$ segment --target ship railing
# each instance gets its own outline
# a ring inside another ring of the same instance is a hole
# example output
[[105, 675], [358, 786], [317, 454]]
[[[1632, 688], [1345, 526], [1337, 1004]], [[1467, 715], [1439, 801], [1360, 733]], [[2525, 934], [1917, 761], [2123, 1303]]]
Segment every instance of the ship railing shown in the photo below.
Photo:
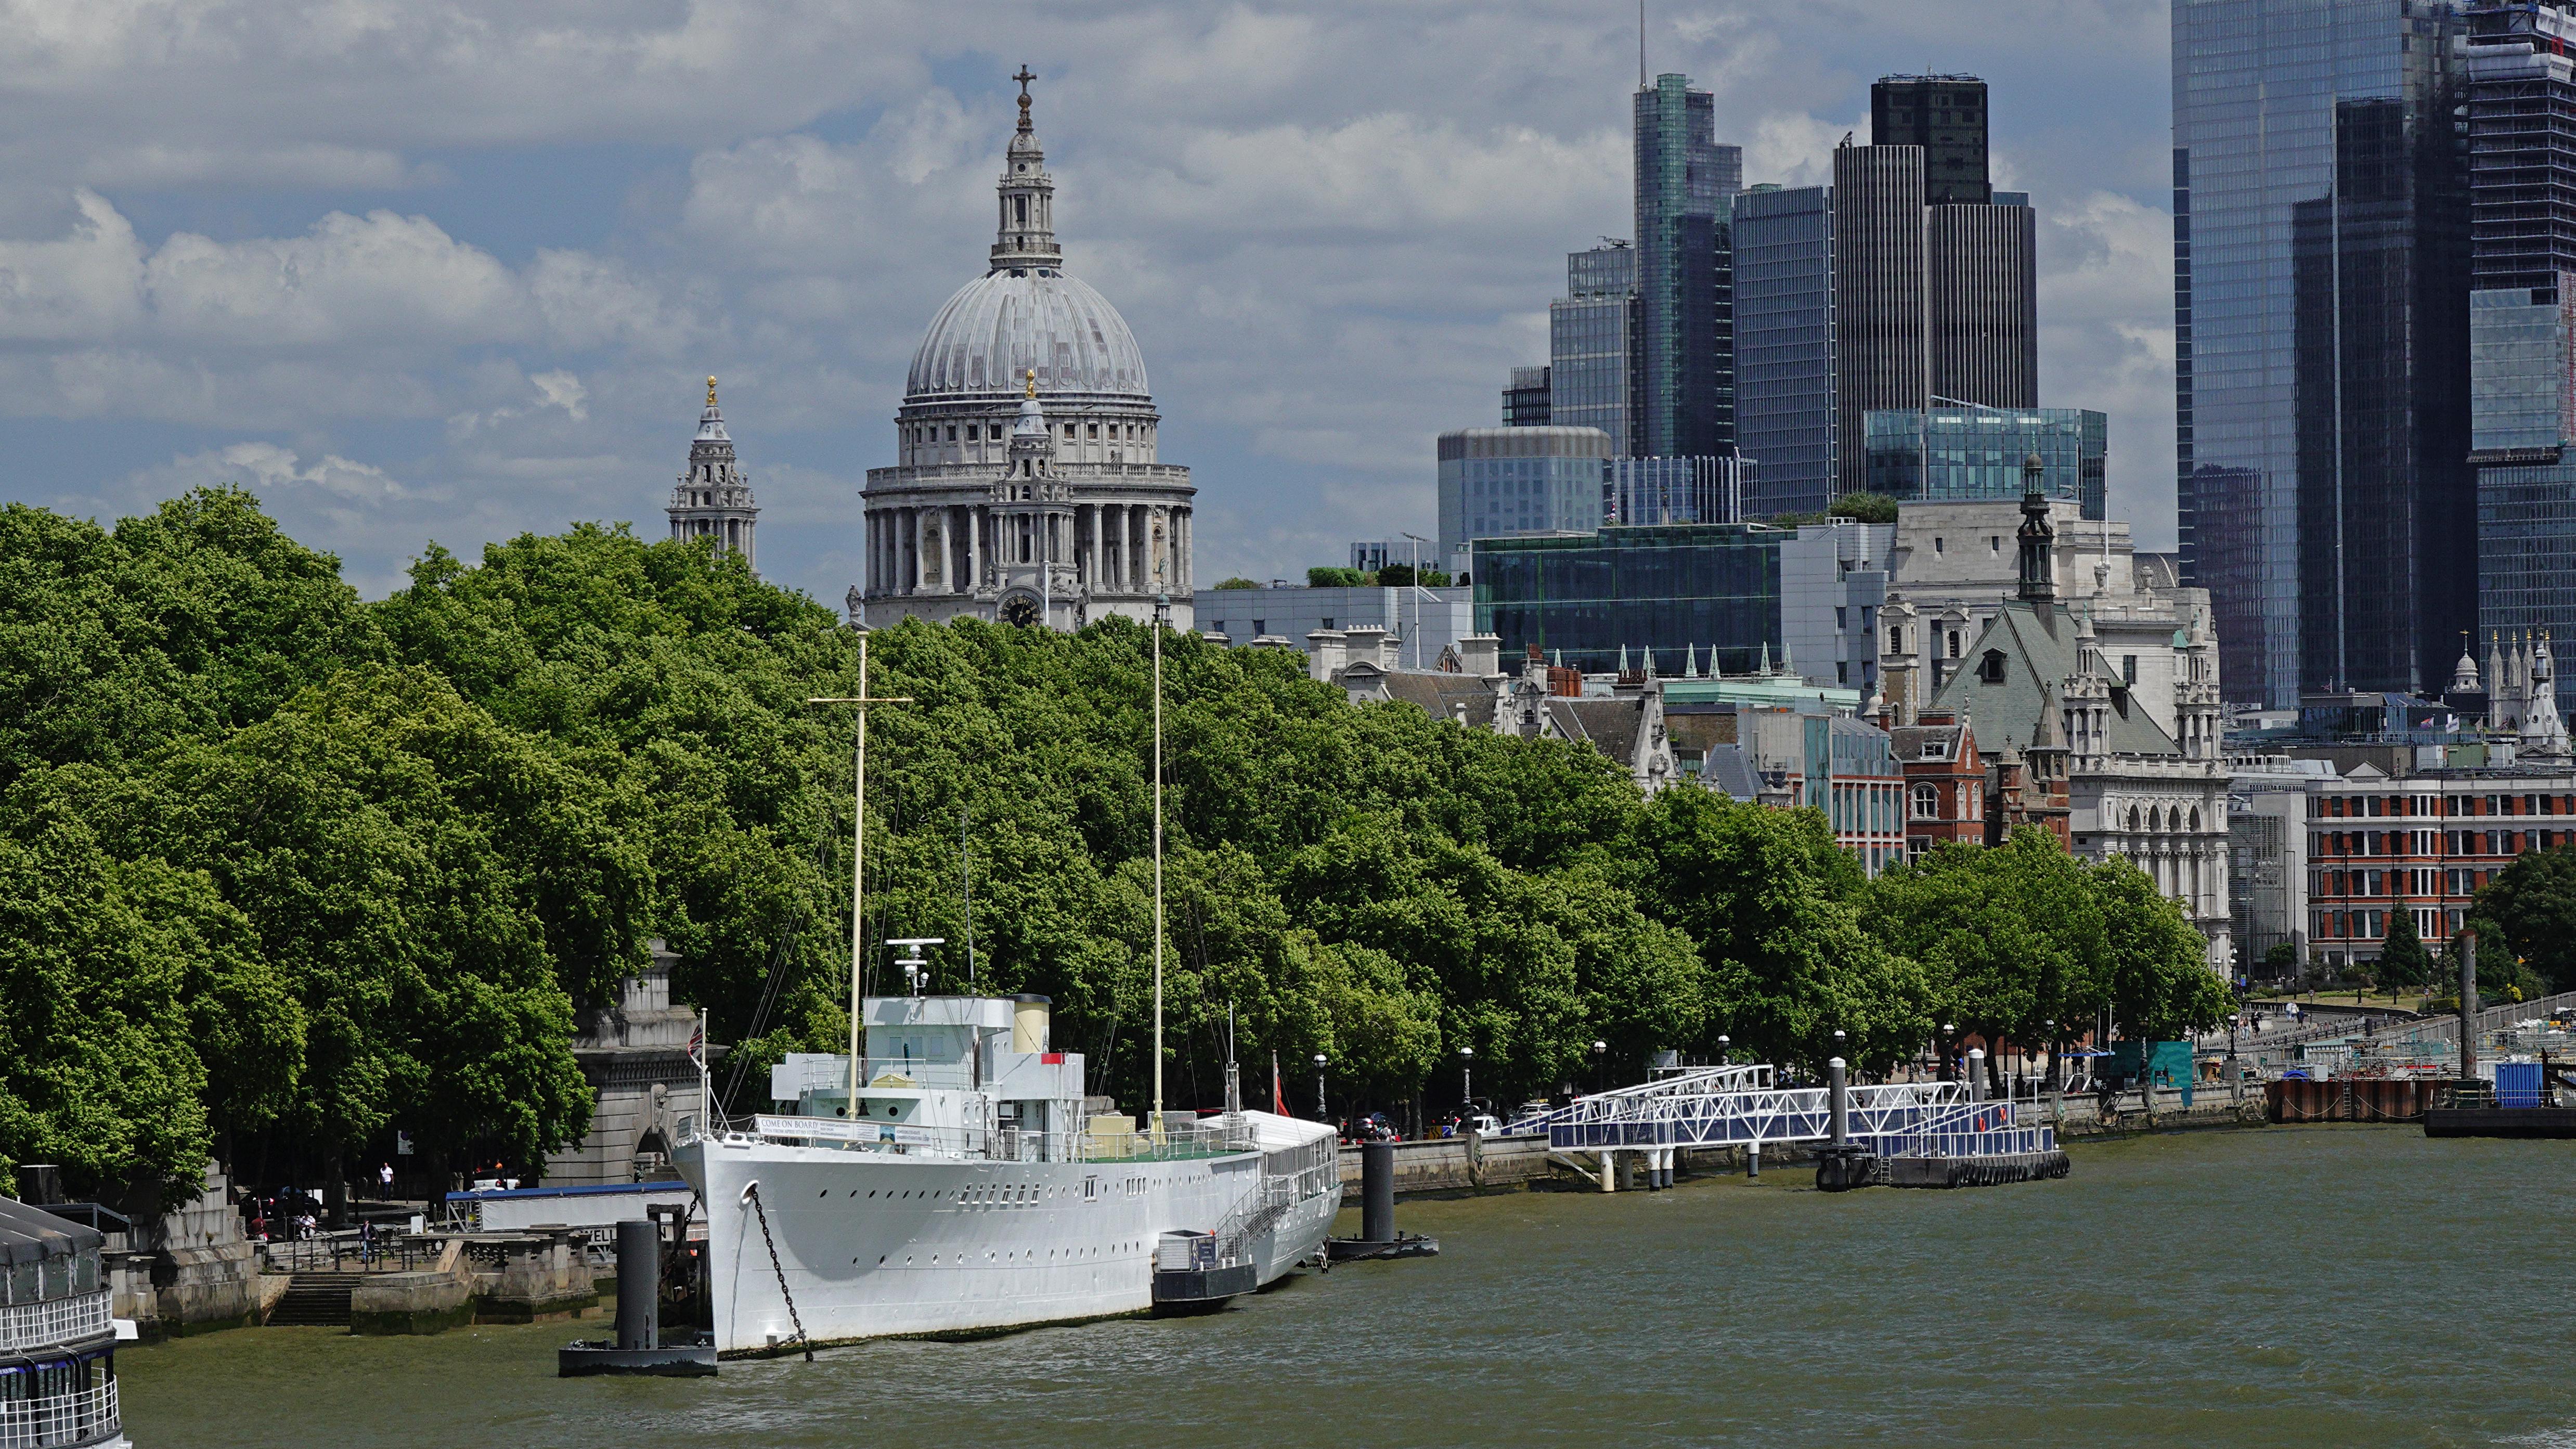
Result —
[[0, 1308], [0, 1351], [14, 1352], [67, 1344], [111, 1332], [113, 1325], [110, 1291], [102, 1291]]
[[47, 1396], [18, 1399], [0, 1399], [0, 1449], [50, 1449], [54, 1446], [86, 1445], [112, 1439], [120, 1430], [118, 1383], [112, 1379], [91, 1388]]
[[2048, 1151], [2056, 1145], [2054, 1131], [2049, 1126], [2025, 1118], [2034, 1116], [2020, 1104], [1993, 1101], [1969, 1104], [1925, 1115], [1922, 1119], [1898, 1131], [1854, 1135], [1854, 1140], [1882, 1157], [1911, 1157], [1962, 1158]]
[[900, 1155], [1010, 1162], [1056, 1162], [1189, 1160], [1252, 1150], [1256, 1145], [1247, 1133], [1201, 1123], [1174, 1124], [1164, 1132], [1039, 1132], [1016, 1128], [936, 1127], [764, 1114], [753, 1119], [753, 1134], [770, 1139]]

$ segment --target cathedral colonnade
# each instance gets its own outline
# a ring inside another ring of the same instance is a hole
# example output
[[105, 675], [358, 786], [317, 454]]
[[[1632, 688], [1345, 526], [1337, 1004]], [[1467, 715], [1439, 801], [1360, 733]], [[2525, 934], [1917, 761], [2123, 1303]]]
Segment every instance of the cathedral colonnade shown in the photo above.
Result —
[[[998, 583], [996, 568], [1049, 562], [1073, 564], [1079, 584], [1095, 593], [1148, 595], [1158, 591], [1184, 596], [1196, 587], [1191, 568], [1192, 508], [1135, 502], [1063, 504], [939, 504], [870, 508], [866, 514], [867, 571], [870, 595], [965, 593]], [[1164, 525], [1159, 550], [1155, 542], [1157, 521]]]

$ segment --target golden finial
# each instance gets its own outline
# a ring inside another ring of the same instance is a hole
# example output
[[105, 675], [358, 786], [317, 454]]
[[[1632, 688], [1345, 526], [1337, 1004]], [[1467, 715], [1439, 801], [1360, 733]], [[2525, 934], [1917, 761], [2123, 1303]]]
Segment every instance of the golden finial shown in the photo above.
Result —
[[1037, 396], [1036, 371], [1032, 368], [1026, 371], [1025, 397], [1032, 400]]
[[707, 406], [714, 409], [717, 405], [717, 379], [715, 375], [709, 375], [707, 379]]

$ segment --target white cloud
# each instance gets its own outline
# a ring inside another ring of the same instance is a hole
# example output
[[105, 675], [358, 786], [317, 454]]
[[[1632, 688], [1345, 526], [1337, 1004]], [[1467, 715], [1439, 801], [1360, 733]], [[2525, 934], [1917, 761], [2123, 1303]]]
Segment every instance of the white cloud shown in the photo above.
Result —
[[[1564, 252], [1627, 233], [1633, 13], [1548, 0], [1328, 8], [1265, 0], [1210, 6], [998, 0], [971, 10], [898, 1], [322, 0], [35, 0], [15, 9], [0, 85], [0, 408], [100, 430], [139, 420], [191, 431], [171, 466], [96, 465], [95, 501], [245, 468], [360, 577], [388, 581], [430, 535], [455, 546], [576, 517], [658, 517], [709, 371], [725, 375], [727, 412], [776, 531], [762, 555], [774, 574], [838, 600], [859, 472], [887, 459], [905, 362], [939, 302], [982, 269], [1011, 104], [1000, 74], [1031, 63], [1069, 270], [1100, 287], [1132, 322], [1158, 386], [1166, 457], [1197, 469], [1205, 575], [1289, 576], [1359, 538], [1430, 529], [1433, 434], [1496, 420], [1504, 369], [1539, 360]], [[1720, 138], [1745, 146], [1747, 180], [1815, 185], [1883, 70], [1976, 70], [1995, 84], [1997, 170], [2037, 194], [2043, 221], [2043, 402], [2112, 412], [2115, 489], [2151, 542], [2170, 533], [2170, 260], [2161, 211], [2165, 10], [2122, 0], [1703, 0], [1656, 9], [1648, 61], [1716, 91]]]

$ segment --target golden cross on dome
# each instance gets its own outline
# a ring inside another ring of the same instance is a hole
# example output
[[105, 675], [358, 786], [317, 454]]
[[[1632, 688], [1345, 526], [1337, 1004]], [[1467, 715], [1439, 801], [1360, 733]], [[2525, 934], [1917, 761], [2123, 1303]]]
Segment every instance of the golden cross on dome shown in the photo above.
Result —
[[1020, 99], [1024, 110], [1029, 103], [1028, 84], [1037, 78], [1024, 64], [1020, 71], [1009, 78], [1018, 82], [1021, 88]]
[[717, 377], [710, 374], [707, 379], [707, 407], [712, 408], [717, 407]]
[[1037, 376], [1035, 369], [1031, 368], [1026, 371], [1025, 398], [1034, 399], [1037, 394], [1036, 380]]

